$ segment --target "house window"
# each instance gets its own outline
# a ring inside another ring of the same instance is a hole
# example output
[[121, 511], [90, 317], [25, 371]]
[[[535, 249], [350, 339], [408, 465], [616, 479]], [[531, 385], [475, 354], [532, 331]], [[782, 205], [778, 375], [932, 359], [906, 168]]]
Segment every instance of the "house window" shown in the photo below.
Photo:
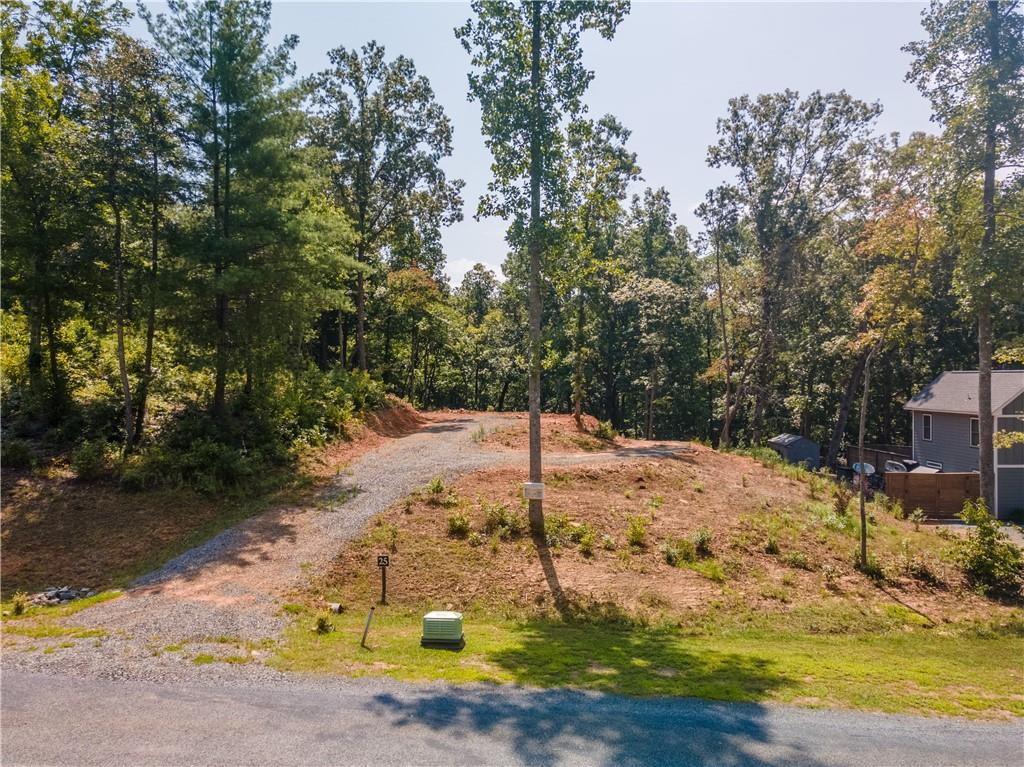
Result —
[[922, 419], [922, 438], [926, 441], [932, 441], [932, 418], [931, 414], [923, 414]]
[[978, 418], [970, 418], [970, 445], [973, 447], [978, 447], [980, 443], [980, 423]]

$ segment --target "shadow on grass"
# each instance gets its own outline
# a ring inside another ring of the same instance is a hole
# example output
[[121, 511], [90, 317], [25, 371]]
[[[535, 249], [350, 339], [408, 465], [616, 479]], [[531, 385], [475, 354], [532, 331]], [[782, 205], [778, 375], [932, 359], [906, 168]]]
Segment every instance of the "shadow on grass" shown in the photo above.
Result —
[[[769, 712], [764, 706], [747, 703], [718, 703], [682, 698], [631, 698], [574, 690], [546, 690], [453, 688], [401, 695], [379, 694], [373, 700], [374, 711], [392, 727], [427, 727], [452, 744], [479, 736], [506, 740], [521, 762], [532, 764], [557, 763], [570, 753], [592, 764], [623, 765], [678, 764], [757, 765], [784, 763], [818, 764], [813, 755], [795, 743], [777, 743], [767, 720]], [[763, 665], [734, 655], [695, 656], [649, 632], [603, 631], [596, 626], [534, 625], [528, 627], [522, 648], [492, 654], [488, 660], [512, 672], [519, 683], [546, 684], [557, 674], [587, 684], [606, 683], [608, 688], [649, 688], [640, 678], [656, 680], [656, 688], [668, 692], [674, 685], [690, 694], [719, 694], [723, 697], [757, 698], [788, 681]]]

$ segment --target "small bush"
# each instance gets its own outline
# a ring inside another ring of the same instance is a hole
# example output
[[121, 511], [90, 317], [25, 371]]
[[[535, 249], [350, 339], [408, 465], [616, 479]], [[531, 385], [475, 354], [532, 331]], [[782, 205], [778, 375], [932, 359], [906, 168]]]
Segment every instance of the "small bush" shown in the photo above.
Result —
[[851, 488], [844, 483], [840, 482], [835, 489], [833, 509], [836, 516], [845, 517], [848, 511], [849, 505], [853, 498], [853, 493]]
[[915, 531], [920, 531], [920, 525], [926, 521], [926, 516], [923, 510], [920, 507], [916, 507], [907, 518], [914, 524]]
[[764, 553], [774, 556], [778, 555], [780, 552], [780, 548], [777, 541], [773, 536], [769, 536], [765, 543], [764, 548]]
[[324, 635], [334, 631], [334, 625], [328, 617], [320, 615], [317, 619], [315, 627], [315, 632], [319, 635]]
[[602, 548], [608, 551], [614, 551], [616, 548], [616, 544], [614, 540], [611, 536], [605, 534], [601, 536], [600, 544]]
[[718, 583], [724, 582], [726, 578], [724, 570], [722, 566], [717, 560], [711, 559], [697, 562], [690, 566], [693, 570], [711, 581]]
[[593, 431], [593, 436], [599, 439], [606, 440], [614, 440], [618, 435], [616, 431], [612, 425], [611, 421], [599, 421], [598, 424]]
[[998, 596], [1014, 597], [1019, 596], [1024, 585], [1024, 555], [1021, 551], [1000, 528], [999, 522], [992, 517], [983, 501], [969, 501], [964, 504], [960, 519], [974, 527], [967, 537], [957, 542], [954, 551], [954, 559], [971, 584], [983, 593]]
[[579, 538], [579, 549], [582, 556], [589, 558], [593, 556], [596, 536], [593, 530], [589, 530]]
[[28, 443], [23, 440], [14, 438], [4, 438], [0, 447], [0, 464], [7, 469], [18, 469], [31, 468], [34, 463], [34, 455]]
[[832, 564], [825, 564], [821, 570], [825, 585], [829, 590], [834, 590], [838, 587], [838, 583], [842, 573], [841, 569], [837, 566]]
[[554, 548], [566, 545], [571, 542], [570, 534], [573, 526], [566, 515], [555, 513], [545, 515], [544, 522], [544, 528], [545, 540], [548, 546]]
[[858, 552], [855, 556], [854, 563], [856, 568], [861, 572], [873, 580], [880, 582], [885, 580], [885, 575], [882, 567], [879, 561], [869, 553], [866, 562], [862, 561]]
[[811, 474], [808, 478], [808, 488], [809, 494], [812, 499], [817, 499], [827, 487], [827, 480], [816, 474]]
[[474, 531], [469, 534], [468, 540], [468, 544], [473, 547], [478, 547], [484, 543], [484, 537], [479, 534], [481, 533]]
[[648, 500], [647, 505], [652, 509], [658, 509], [662, 507], [664, 503], [664, 496], [660, 495], [656, 495]]
[[705, 488], [702, 482], [698, 481], [693, 484], [693, 490], [697, 493], [703, 493]]
[[664, 542], [660, 548], [661, 553], [665, 562], [671, 566], [675, 567], [680, 566], [685, 563], [693, 563], [696, 559], [696, 550], [692, 541], [685, 539]]
[[632, 547], [643, 548], [646, 544], [646, 540], [647, 532], [650, 522], [648, 517], [641, 515], [629, 515], [627, 518], [627, 527], [626, 536], [628, 544]]
[[907, 514], [900, 499], [888, 499], [888, 510], [895, 519], [901, 520], [907, 518]]
[[18, 616], [24, 614], [29, 605], [29, 599], [27, 593], [19, 591], [12, 596], [12, 609], [13, 615]]
[[466, 538], [470, 531], [470, 521], [468, 516], [465, 512], [457, 511], [448, 516], [447, 521], [447, 530], [450, 537], [462, 539]]
[[700, 557], [707, 557], [711, 555], [712, 551], [713, 532], [705, 526], [696, 530], [692, 537], [692, 541], [696, 552]]
[[446, 489], [445, 483], [442, 477], [438, 476], [433, 478], [426, 486], [426, 492], [430, 495], [435, 496], [439, 496], [445, 493]]
[[806, 555], [802, 552], [792, 552], [783, 557], [784, 563], [789, 566], [798, 569], [808, 570], [812, 569]]
[[87, 481], [96, 479], [107, 473], [110, 467], [109, 453], [107, 444], [100, 440], [87, 440], [80, 444], [73, 453], [71, 457], [71, 468], [79, 479]]
[[511, 509], [504, 503], [490, 503], [485, 501], [480, 503], [485, 515], [484, 531], [488, 534], [495, 534], [502, 539], [506, 540], [520, 537], [526, 532], [527, 526], [525, 519], [519, 514]]

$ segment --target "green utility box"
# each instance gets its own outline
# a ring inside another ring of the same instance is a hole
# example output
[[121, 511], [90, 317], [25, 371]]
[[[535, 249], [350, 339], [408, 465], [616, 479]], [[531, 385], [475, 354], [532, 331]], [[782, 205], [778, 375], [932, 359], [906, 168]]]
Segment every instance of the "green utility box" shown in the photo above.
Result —
[[453, 649], [461, 649], [465, 645], [463, 630], [462, 614], [458, 612], [446, 611], [434, 611], [425, 615], [423, 619], [423, 632], [420, 646]]

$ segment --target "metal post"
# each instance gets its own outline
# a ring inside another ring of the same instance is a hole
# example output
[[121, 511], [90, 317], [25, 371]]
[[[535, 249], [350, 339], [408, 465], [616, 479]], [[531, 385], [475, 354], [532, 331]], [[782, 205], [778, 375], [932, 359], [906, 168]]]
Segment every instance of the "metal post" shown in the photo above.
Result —
[[371, 607], [368, 615], [361, 641], [361, 646], [366, 648], [366, 640], [371, 623], [375, 608]]
[[381, 577], [381, 595], [380, 604], [385, 606], [386, 602], [386, 597], [387, 581], [386, 577], [387, 567], [380, 567]]

